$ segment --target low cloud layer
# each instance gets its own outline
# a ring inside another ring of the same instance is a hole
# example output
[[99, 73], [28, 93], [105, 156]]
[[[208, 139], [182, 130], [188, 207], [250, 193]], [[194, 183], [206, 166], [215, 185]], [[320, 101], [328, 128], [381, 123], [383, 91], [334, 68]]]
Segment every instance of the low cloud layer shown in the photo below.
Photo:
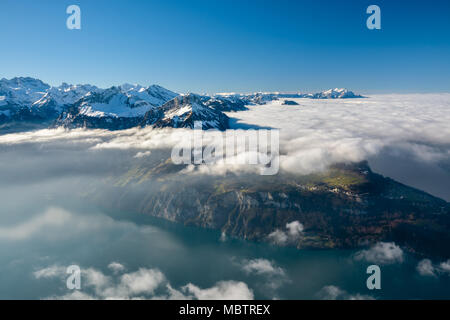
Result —
[[255, 259], [251, 260], [243, 261], [242, 268], [246, 273], [251, 274], [255, 273], [256, 274], [260, 275], [279, 276], [284, 276], [285, 274], [284, 270], [281, 268], [274, 265], [274, 263], [266, 259]]
[[70, 221], [71, 217], [70, 213], [66, 211], [59, 209], [51, 208], [44, 213], [34, 217], [17, 225], [8, 227], [0, 227], [0, 239], [7, 240], [24, 240], [29, 238], [36, 234], [45, 229], [50, 229], [60, 227], [66, 224]]
[[263, 284], [264, 282], [265, 291], [269, 291], [274, 292], [279, 288], [290, 281], [284, 269], [276, 265], [275, 261], [271, 261], [266, 259], [259, 258], [257, 259], [244, 260], [236, 264], [248, 275], [260, 277], [264, 279]]
[[430, 259], [424, 259], [420, 261], [419, 262], [416, 268], [418, 273], [422, 276], [429, 277], [436, 277], [444, 275], [450, 275], [450, 260], [445, 261], [443, 262], [434, 264]]
[[311, 100], [298, 100], [301, 106], [259, 106], [238, 114], [242, 122], [252, 123], [262, 126], [281, 128], [282, 152], [281, 166], [286, 170], [297, 172], [310, 172], [327, 166], [332, 163], [346, 161], [362, 161], [380, 152], [386, 148], [393, 148], [398, 152], [408, 154], [422, 161], [429, 162], [448, 160], [450, 155], [450, 128], [448, 124], [450, 120], [450, 94], [431, 94], [427, 95], [386, 95], [374, 96], [367, 99], [319, 101]]
[[[106, 300], [119, 299], [123, 300], [134, 299], [154, 299], [199, 300], [251, 300], [255, 298], [253, 292], [244, 282], [234, 281], [220, 281], [210, 288], [200, 288], [199, 286], [189, 283], [175, 290], [161, 271], [157, 269], [141, 268], [132, 272], [124, 273], [125, 267], [119, 263], [113, 262], [108, 267], [114, 271], [112, 275], [108, 275], [94, 268], [89, 268], [81, 269], [81, 289], [73, 291], [68, 289], [64, 294], [47, 297], [47, 299], [78, 300]], [[35, 279], [39, 281], [43, 281], [51, 279], [58, 279], [64, 283], [67, 277], [66, 268], [58, 265], [54, 265], [35, 271], [33, 274]]]
[[[365, 160], [388, 149], [426, 163], [449, 162], [450, 155], [450, 94], [425, 94], [423, 95], [388, 95], [374, 96], [367, 99], [331, 100], [317, 100], [299, 99], [300, 106], [283, 106], [280, 101], [273, 104], [250, 107], [250, 111], [244, 111], [232, 114], [241, 122], [261, 127], [268, 127], [280, 129], [280, 167], [285, 171], [305, 174], [325, 169], [331, 164], [339, 162], [351, 162]], [[193, 132], [188, 129], [133, 129], [111, 132], [103, 130], [78, 130], [66, 131], [62, 129], [13, 134], [0, 136], [0, 146], [39, 144], [44, 147], [49, 145], [88, 151], [111, 150], [130, 150], [136, 159], [142, 159], [150, 156], [153, 149], [172, 149], [175, 145], [190, 146]], [[246, 171], [255, 172], [255, 167], [225, 163], [222, 161], [196, 172], [202, 174], [222, 174], [228, 171]], [[218, 139], [218, 133], [210, 132], [204, 134], [205, 145]], [[236, 158], [251, 158], [252, 154], [242, 149], [237, 152]], [[236, 135], [243, 134], [244, 130], [237, 130]]]
[[284, 230], [277, 229], [268, 235], [268, 240], [274, 244], [284, 246], [282, 245], [294, 244], [302, 237], [304, 228], [302, 224], [298, 221], [291, 221], [293, 222], [287, 223]]
[[83, 215], [79, 214], [75, 214], [64, 209], [56, 207], [50, 207], [43, 212], [27, 218], [28, 219], [13, 225], [0, 227], [0, 239], [4, 241], [17, 242], [29, 240], [36, 238], [59, 241], [76, 237], [85, 234], [94, 233], [99, 230], [118, 230], [138, 231], [142, 232], [151, 231], [153, 227], [139, 227], [132, 223], [117, 221], [107, 216], [100, 214]]
[[375, 245], [369, 249], [360, 251], [355, 254], [354, 257], [357, 260], [363, 260], [371, 263], [388, 265], [389, 264], [402, 263], [404, 259], [404, 254], [402, 249], [393, 242], [388, 243], [384, 242], [380, 242]]

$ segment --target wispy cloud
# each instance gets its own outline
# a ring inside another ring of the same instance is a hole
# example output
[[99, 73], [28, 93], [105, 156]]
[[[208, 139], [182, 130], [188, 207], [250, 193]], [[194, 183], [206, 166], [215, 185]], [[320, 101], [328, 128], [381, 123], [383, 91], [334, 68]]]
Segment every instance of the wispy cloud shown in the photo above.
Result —
[[55, 227], [60, 227], [68, 223], [71, 217], [70, 213], [66, 211], [59, 209], [51, 208], [42, 214], [31, 218], [28, 220], [16, 225], [8, 227], [0, 227], [0, 239], [9, 240], [23, 240], [28, 238], [34, 235], [44, 229]]
[[[121, 221], [117, 221], [105, 215], [97, 213], [87, 214], [77, 214], [58, 207], [46, 208], [43, 213], [39, 213], [19, 223], [13, 225], [0, 227], [0, 239], [14, 242], [31, 240], [38, 237], [41, 239], [49, 239], [53, 241], [57, 241], [65, 239], [82, 237], [85, 234], [94, 233], [100, 231], [104, 232], [108, 230], [125, 230], [138, 232], [145, 232], [153, 230], [151, 226], [138, 226], [130, 222]], [[119, 268], [115, 264], [111, 267]]]

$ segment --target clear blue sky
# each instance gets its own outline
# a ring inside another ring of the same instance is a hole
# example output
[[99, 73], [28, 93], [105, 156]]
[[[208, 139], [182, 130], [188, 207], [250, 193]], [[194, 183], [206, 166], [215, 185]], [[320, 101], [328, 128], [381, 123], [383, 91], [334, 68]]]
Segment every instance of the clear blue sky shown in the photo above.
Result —
[[[57, 86], [63, 81], [71, 83], [89, 83], [104, 87], [128, 82], [146, 85], [156, 83], [180, 92], [256, 91], [314, 91], [334, 87], [346, 87], [362, 93], [391, 92], [450, 92], [450, 1], [362, 0], [358, 1], [284, 0], [271, 1], [243, 0], [159, 0], [0, 0], [0, 77], [32, 76]], [[66, 7], [71, 4], [80, 5], [82, 12], [82, 30], [68, 30], [66, 26]], [[381, 7], [382, 30], [367, 30], [365, 10], [372, 3]]]

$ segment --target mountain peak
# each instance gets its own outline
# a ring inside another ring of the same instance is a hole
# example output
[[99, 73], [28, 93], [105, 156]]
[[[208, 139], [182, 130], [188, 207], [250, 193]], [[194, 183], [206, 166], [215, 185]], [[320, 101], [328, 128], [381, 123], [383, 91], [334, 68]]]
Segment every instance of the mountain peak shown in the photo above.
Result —
[[144, 117], [143, 125], [151, 125], [155, 127], [189, 128], [194, 128], [194, 124], [197, 120], [202, 122], [202, 129], [206, 130], [210, 129], [225, 130], [229, 127], [229, 118], [222, 112], [206, 105], [203, 101], [205, 97], [194, 93], [189, 93], [187, 94], [178, 96], [169, 101], [159, 108], [150, 110]]

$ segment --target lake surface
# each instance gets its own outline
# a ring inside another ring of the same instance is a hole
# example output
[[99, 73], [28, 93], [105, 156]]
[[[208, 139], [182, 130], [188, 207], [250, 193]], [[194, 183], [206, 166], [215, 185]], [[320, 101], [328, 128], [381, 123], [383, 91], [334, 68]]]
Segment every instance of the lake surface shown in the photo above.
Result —
[[[81, 269], [92, 268], [114, 278], [113, 272], [107, 267], [111, 262], [121, 263], [129, 273], [142, 268], [159, 269], [173, 288], [180, 288], [189, 283], [203, 289], [211, 288], [221, 281], [237, 281], [245, 283], [257, 299], [308, 299], [331, 298], [330, 293], [323, 287], [332, 286], [339, 288], [339, 298], [413, 299], [450, 298], [450, 283], [449, 276], [423, 277], [416, 270], [417, 260], [406, 255], [403, 263], [381, 265], [381, 290], [369, 291], [366, 286], [366, 268], [373, 263], [353, 259], [355, 251], [335, 250], [298, 250], [291, 248], [282, 248], [260, 243], [255, 243], [234, 239], [221, 239], [221, 234], [216, 231], [187, 227], [157, 219], [125, 213], [106, 214], [99, 209], [81, 206], [76, 202], [57, 207], [53, 198], [50, 217], [61, 218], [56, 212], [65, 212], [61, 223], [45, 223], [31, 216], [44, 220], [45, 214], [35, 213], [31, 207], [20, 209], [23, 221], [25, 211], [29, 217], [26, 223], [14, 223], [17, 235], [19, 225], [22, 230], [22, 237], [9, 237], [1, 230], [2, 240], [0, 244], [0, 298], [39, 299], [62, 296], [68, 293], [66, 286], [66, 277], [46, 277], [36, 278], [35, 272], [51, 266], [79, 265]], [[254, 259], [266, 259], [274, 269], [270, 272], [246, 271], [245, 266]], [[0, 218], [3, 225], [12, 223], [5, 221], [5, 215]], [[43, 198], [39, 205], [43, 205], [47, 200]]]

